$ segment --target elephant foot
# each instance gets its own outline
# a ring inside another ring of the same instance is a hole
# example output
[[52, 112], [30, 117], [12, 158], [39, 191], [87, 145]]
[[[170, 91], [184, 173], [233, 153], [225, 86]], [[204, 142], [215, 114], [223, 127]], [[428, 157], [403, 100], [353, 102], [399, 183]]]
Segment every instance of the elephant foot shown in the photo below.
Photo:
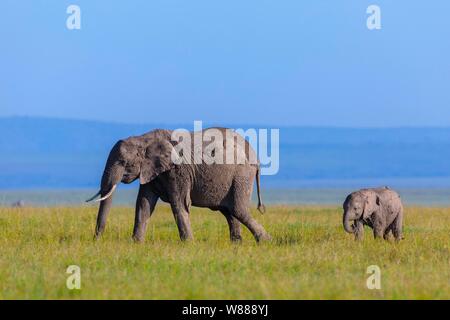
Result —
[[193, 235], [180, 235], [180, 240], [183, 242], [192, 242], [194, 239]]
[[132, 239], [134, 242], [135, 243], [142, 243], [144, 241], [144, 237], [136, 235], [134, 235], [133, 234]]
[[264, 242], [268, 242], [272, 240], [271, 236], [267, 233], [262, 233], [264, 234], [258, 235], [255, 237], [257, 242], [259, 243]]
[[238, 244], [242, 243], [242, 237], [240, 236], [232, 236], [231, 238], [231, 242], [235, 244]]
[[100, 239], [101, 237], [101, 233], [95, 233], [93, 237], [93, 240], [96, 241]]

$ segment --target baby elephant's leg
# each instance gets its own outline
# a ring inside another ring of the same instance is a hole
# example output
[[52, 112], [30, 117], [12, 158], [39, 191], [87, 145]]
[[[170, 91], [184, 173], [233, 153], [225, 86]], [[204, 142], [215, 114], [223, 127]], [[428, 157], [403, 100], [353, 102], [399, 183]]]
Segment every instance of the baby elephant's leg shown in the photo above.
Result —
[[403, 212], [401, 212], [396, 218], [393, 223], [393, 227], [392, 228], [394, 236], [396, 241], [399, 241], [404, 238], [402, 238], [403, 217]]
[[385, 240], [389, 240], [392, 229], [392, 225], [387, 228], [386, 229], [384, 233], [383, 237]]
[[386, 229], [385, 224], [380, 217], [376, 216], [373, 222], [373, 228], [374, 238], [377, 239], [383, 237]]
[[362, 221], [356, 221], [354, 225], [355, 235], [355, 240], [362, 240], [364, 236], [364, 226]]

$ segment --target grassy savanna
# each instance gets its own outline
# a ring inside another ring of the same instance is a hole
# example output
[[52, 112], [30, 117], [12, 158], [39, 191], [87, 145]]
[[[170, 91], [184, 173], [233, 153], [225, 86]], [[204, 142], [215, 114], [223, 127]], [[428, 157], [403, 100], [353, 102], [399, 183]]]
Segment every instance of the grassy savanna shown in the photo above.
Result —
[[[93, 241], [93, 232], [97, 210], [95, 206], [63, 208], [0, 208], [0, 299], [134, 299], [359, 299], [450, 299], [450, 208], [406, 208], [405, 240], [399, 243], [374, 240], [370, 229], [366, 229], [365, 240], [359, 243], [343, 231], [341, 223], [341, 210], [337, 207], [291, 207], [277, 206], [269, 207], [265, 216], [253, 210], [253, 215], [264, 225], [273, 238], [273, 242], [257, 245], [247, 229], [243, 229], [244, 242], [240, 245], [230, 244], [226, 220], [220, 213], [194, 208], [191, 215], [195, 241], [188, 243], [180, 243], [172, 214], [167, 206], [159, 205], [150, 221], [145, 243], [135, 244], [130, 240], [134, 219], [133, 208], [116, 207], [112, 209], [104, 236], [98, 241]], [[81, 290], [67, 290], [66, 285], [66, 268], [73, 264], [81, 266]], [[366, 267], [377, 264], [381, 269], [381, 290], [368, 290], [366, 286]]]

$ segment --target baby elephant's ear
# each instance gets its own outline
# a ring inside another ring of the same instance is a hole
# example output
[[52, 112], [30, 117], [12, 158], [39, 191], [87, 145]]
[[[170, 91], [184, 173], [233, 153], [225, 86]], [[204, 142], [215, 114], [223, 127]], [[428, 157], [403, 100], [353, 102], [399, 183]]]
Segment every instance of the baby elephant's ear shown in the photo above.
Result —
[[164, 137], [155, 137], [155, 139], [152, 139], [149, 144], [145, 150], [143, 160], [141, 165], [140, 178], [140, 184], [144, 184], [148, 183], [154, 179], [160, 174], [173, 168], [175, 164], [172, 162], [171, 155], [173, 147], [169, 140]]
[[375, 211], [377, 211], [380, 201], [379, 197], [373, 191], [369, 191], [371, 192], [368, 192], [365, 203], [363, 214], [363, 218], [366, 219], [370, 217]]

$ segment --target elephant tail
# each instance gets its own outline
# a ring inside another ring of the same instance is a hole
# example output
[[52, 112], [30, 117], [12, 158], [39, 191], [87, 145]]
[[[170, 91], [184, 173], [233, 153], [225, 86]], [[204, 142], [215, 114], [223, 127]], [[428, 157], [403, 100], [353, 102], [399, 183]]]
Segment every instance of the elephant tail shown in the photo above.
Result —
[[258, 203], [257, 208], [260, 213], [264, 214], [266, 210], [265, 206], [262, 203], [260, 188], [260, 168], [258, 164], [256, 175], [256, 183], [257, 189]]

